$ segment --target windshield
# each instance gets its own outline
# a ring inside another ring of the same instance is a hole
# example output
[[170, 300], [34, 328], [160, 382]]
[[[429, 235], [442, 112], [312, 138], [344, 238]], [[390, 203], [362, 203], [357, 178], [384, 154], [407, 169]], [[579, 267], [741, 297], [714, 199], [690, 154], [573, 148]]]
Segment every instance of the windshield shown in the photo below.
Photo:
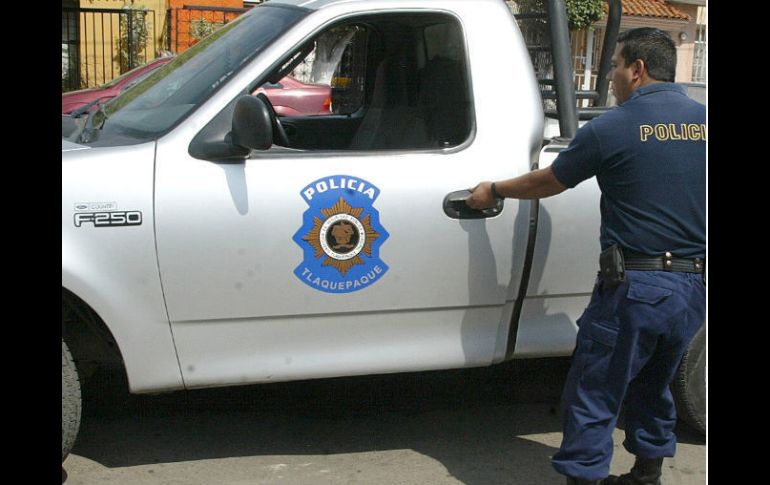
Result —
[[[149, 63], [143, 64], [128, 71], [106, 83], [102, 84], [99, 88], [108, 88], [116, 85], [127, 78], [131, 76], [136, 76], [133, 83], [136, 83], [150, 75], [152, 73], [153, 69], [149, 67], [154, 61], [150, 61]], [[147, 69], [147, 71], [137, 76], [136, 75], [138, 71], [143, 69]]]
[[84, 132], [77, 137], [77, 142], [105, 145], [138, 143], [155, 139], [177, 125], [208, 98], [230, 78], [281, 34], [305, 16], [310, 10], [290, 6], [265, 4], [252, 9], [216, 31], [140, 82], [93, 113]]

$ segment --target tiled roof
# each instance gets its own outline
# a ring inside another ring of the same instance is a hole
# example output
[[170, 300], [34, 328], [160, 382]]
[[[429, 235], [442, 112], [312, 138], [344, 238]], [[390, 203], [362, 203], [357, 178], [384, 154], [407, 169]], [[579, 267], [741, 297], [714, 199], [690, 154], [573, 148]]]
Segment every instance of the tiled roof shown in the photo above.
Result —
[[[664, 0], [621, 0], [623, 15], [642, 17], [650, 17], [681, 20], [690, 20], [689, 15], [672, 6]], [[608, 6], [605, 2], [604, 7], [605, 12], [608, 10]]]

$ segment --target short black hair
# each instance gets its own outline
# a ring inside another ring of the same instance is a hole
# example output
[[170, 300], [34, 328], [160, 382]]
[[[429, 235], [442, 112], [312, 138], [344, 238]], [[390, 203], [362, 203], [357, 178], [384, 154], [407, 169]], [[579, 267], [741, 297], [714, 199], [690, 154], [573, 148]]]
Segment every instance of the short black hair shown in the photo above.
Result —
[[621, 52], [627, 66], [638, 59], [643, 61], [650, 76], [657, 81], [674, 82], [676, 70], [676, 46], [668, 33], [657, 28], [643, 27], [626, 31], [620, 34], [617, 39], [617, 43], [624, 43]]

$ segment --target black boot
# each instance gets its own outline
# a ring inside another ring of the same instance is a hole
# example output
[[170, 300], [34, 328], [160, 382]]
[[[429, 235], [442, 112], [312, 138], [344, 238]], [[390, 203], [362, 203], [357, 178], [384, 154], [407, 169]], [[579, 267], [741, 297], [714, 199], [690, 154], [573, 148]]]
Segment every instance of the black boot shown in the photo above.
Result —
[[567, 476], [567, 485], [602, 485], [602, 480], [588, 480], [576, 478], [571, 477]]
[[603, 482], [602, 485], [661, 485], [660, 478], [662, 474], [662, 468], [663, 458], [650, 459], [646, 458], [636, 457], [635, 463], [630, 472], [619, 476], [612, 475]]

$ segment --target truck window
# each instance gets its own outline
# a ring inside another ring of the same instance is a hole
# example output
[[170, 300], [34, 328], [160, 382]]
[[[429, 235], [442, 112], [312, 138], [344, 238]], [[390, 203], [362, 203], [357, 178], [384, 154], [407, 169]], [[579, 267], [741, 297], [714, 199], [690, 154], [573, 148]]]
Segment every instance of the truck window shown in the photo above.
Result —
[[[289, 77], [309, 86], [323, 86], [330, 97], [327, 105], [316, 103], [304, 111], [295, 97], [292, 101], [263, 85], [282, 123], [287, 129], [291, 148], [307, 150], [417, 150], [446, 148], [459, 145], [469, 138], [472, 125], [471, 100], [463, 35], [459, 22], [449, 15], [413, 13], [370, 15], [352, 20], [323, 32], [300, 50], [304, 52], [312, 49], [293, 69]], [[282, 64], [290, 63], [295, 51]]]
[[103, 146], [138, 143], [158, 138], [181, 122], [195, 109], [202, 104], [230, 78], [287, 30], [308, 15], [309, 11], [303, 8], [265, 4], [256, 7], [231, 22], [151, 74], [122, 95], [115, 98], [106, 104], [103, 112], [94, 112], [93, 128], [87, 139], [82, 136], [77, 142]]
[[[295, 58], [293, 54], [286, 62], [294, 66], [288, 74], [276, 82], [267, 81], [251, 94], [262, 92], [268, 96], [278, 116], [323, 116], [352, 114], [363, 106], [363, 83], [365, 76], [367, 30], [363, 27], [355, 25], [347, 25], [328, 30], [301, 49], [300, 53], [308, 52]], [[286, 64], [282, 63], [283, 70]]]

